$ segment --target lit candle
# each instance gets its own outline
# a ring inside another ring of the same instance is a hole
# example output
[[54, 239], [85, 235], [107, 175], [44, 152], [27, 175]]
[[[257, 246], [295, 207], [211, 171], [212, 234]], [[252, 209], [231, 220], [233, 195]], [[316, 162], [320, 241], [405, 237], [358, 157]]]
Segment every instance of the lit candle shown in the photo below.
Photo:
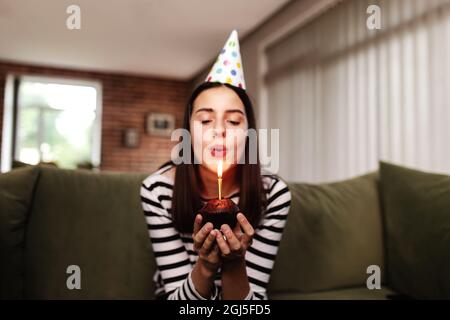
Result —
[[221, 200], [221, 196], [222, 182], [222, 161], [221, 159], [218, 163], [217, 173], [218, 175], [218, 196], [219, 200]]

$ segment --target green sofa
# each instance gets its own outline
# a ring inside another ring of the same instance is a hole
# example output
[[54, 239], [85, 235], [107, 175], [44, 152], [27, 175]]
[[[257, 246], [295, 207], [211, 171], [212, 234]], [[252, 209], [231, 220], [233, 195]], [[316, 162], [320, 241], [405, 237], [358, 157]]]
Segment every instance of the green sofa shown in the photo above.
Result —
[[[268, 289], [270, 299], [329, 299], [450, 298], [450, 185], [450, 177], [422, 172], [381, 162], [379, 171], [345, 181], [321, 185], [303, 184], [289, 184], [292, 195], [291, 209]], [[28, 166], [0, 175], [0, 299], [154, 299], [154, 286], [152, 278], [156, 267], [140, 202], [139, 190], [141, 182], [149, 174], [103, 172], [97, 173], [81, 170], [68, 170], [39, 166]], [[372, 265], [378, 266], [380, 271], [381, 289], [368, 289], [366, 282], [371, 275], [366, 269]], [[69, 266], [80, 267], [80, 289], [68, 289], [67, 282], [73, 274]]]

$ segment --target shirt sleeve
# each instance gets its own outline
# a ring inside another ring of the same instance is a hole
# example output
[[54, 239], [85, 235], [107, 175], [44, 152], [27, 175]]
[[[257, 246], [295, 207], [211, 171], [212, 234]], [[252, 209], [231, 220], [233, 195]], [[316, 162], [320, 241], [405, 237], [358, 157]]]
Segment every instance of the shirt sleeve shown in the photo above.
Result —
[[159, 190], [165, 187], [163, 183], [147, 178], [142, 185], [140, 191], [142, 207], [144, 212], [155, 259], [163, 281], [168, 300], [215, 300], [218, 296], [218, 289], [215, 283], [210, 297], [202, 297], [196, 289], [192, 281], [191, 274], [193, 268], [190, 261], [188, 253], [185, 248], [181, 239], [180, 235], [173, 225], [172, 218], [168, 211], [164, 207], [158, 199], [165, 196]]
[[266, 289], [270, 279], [270, 275], [273, 268], [279, 245], [286, 222], [291, 202], [291, 195], [287, 185], [279, 177], [274, 177], [269, 189], [267, 200], [267, 207], [261, 222], [255, 232], [252, 245], [247, 249], [246, 260], [247, 275], [249, 280], [250, 290], [245, 300], [264, 300], [268, 299]]

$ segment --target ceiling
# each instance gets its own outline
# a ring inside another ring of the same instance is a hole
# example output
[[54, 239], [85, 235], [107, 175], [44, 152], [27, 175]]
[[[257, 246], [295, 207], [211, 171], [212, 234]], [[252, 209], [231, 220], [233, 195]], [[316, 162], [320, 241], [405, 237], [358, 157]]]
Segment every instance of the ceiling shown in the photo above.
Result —
[[[238, 29], [240, 40], [290, 0], [125, 0], [0, 0], [0, 60], [12, 62], [87, 70], [137, 74], [185, 80], [190, 79], [211, 63], [222, 47], [232, 29]], [[71, 4], [77, 4], [81, 11], [81, 30], [69, 30], [66, 26], [66, 21], [71, 14], [65, 11]]]

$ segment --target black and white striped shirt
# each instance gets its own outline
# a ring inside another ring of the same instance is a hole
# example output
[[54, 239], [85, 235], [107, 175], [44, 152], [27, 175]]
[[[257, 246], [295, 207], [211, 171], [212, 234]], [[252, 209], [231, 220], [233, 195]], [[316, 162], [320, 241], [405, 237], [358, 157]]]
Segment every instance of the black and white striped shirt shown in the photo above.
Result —
[[[192, 234], [180, 233], [173, 226], [170, 211], [174, 180], [162, 174], [170, 169], [173, 165], [167, 165], [149, 176], [143, 181], [140, 192], [142, 204], [157, 266], [154, 278], [156, 285], [156, 297], [166, 295], [167, 299], [194, 300], [207, 300], [198, 293], [193, 284], [191, 276], [191, 271], [198, 258], [197, 254], [193, 249]], [[255, 230], [253, 242], [247, 250], [245, 258], [247, 275], [251, 287], [246, 299], [267, 299], [266, 289], [274, 263], [290, 207], [291, 195], [287, 185], [275, 175], [262, 175], [264, 189], [267, 193], [267, 209], [259, 225]], [[214, 282], [214, 291], [209, 299], [221, 299], [221, 278], [219, 269]], [[230, 197], [235, 203], [239, 203], [239, 195], [235, 194]]]

